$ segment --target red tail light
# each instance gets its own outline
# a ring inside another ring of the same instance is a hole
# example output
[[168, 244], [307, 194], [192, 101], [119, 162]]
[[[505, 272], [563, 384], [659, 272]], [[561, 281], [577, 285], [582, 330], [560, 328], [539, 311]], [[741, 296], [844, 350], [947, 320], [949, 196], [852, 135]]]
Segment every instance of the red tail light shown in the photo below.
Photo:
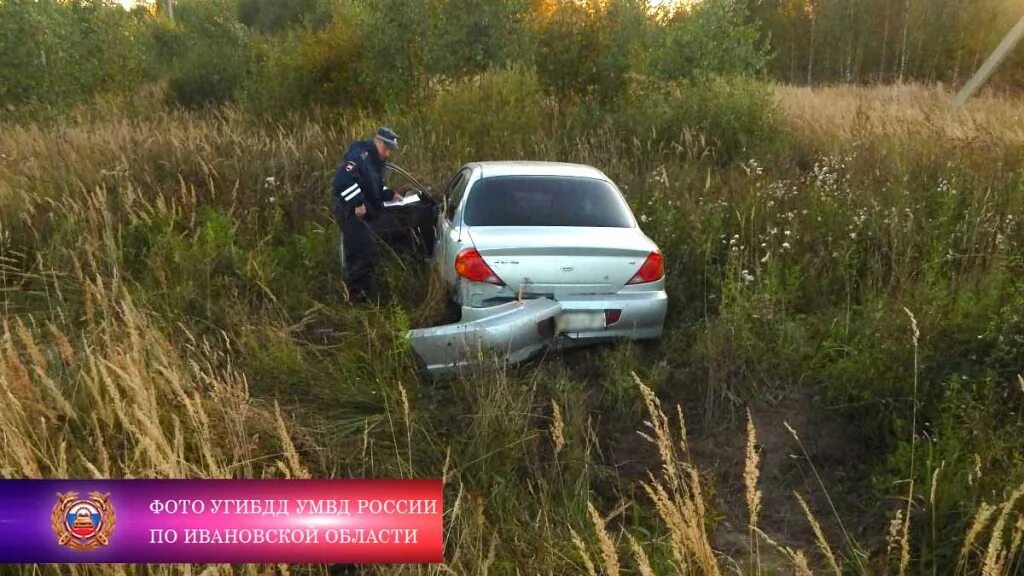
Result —
[[621, 319], [622, 313], [622, 309], [606, 309], [605, 314], [606, 326], [612, 325], [616, 323]]
[[659, 251], [653, 251], [647, 258], [635, 276], [629, 282], [629, 284], [636, 284], [652, 282], [661, 279], [664, 274], [663, 256]]
[[476, 249], [470, 248], [463, 250], [457, 255], [454, 266], [455, 270], [458, 275], [471, 281], [482, 282], [499, 285], [504, 285], [503, 281], [497, 277]]

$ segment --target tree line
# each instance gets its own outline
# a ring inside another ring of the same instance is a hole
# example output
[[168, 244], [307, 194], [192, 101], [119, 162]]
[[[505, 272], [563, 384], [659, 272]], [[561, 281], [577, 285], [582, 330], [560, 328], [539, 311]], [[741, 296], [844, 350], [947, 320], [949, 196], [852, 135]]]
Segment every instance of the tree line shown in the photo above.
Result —
[[[99, 93], [129, 91], [149, 82], [165, 81], [171, 102], [190, 107], [233, 101], [270, 113], [313, 106], [371, 108], [410, 103], [442, 84], [494, 69], [518, 66], [532, 69], [549, 95], [604, 101], [621, 99], [639, 82], [690, 82], [716, 76], [751, 76], [804, 84], [918, 81], [959, 84], [969, 76], [1024, 11], [1024, 0], [681, 0], [673, 6], [653, 8], [646, 0], [179, 0], [138, 5], [129, 11], [110, 0], [0, 0], [0, 106], [59, 106], [85, 101]], [[992, 80], [997, 87], [1024, 87], [1024, 50], [1017, 49]]]
[[[861, 83], [914, 81], [960, 85], [974, 73], [1003, 37], [1024, 14], [1024, 0], [758, 0], [751, 3], [753, 18], [761, 21], [763, 33], [771, 38], [773, 53], [768, 69], [769, 75], [785, 82], [807, 84], [856, 82]], [[997, 87], [1018, 88], [1024, 85], [1024, 45], [1010, 54], [992, 81]]]

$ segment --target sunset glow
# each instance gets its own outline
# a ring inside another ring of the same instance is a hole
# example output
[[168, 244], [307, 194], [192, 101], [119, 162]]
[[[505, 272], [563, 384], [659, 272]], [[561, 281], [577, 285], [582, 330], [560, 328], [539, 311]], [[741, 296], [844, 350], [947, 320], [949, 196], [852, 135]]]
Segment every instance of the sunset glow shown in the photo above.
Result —
[[699, 4], [702, 0], [648, 0], [648, 4], [653, 12], [665, 12], [670, 14], [680, 9], [688, 10]]

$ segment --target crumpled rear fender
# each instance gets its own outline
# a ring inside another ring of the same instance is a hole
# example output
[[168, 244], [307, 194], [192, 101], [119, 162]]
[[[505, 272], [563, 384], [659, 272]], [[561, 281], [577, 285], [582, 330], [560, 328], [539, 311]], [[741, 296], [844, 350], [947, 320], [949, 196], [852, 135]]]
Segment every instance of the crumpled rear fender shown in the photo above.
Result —
[[442, 374], [490, 357], [498, 357], [511, 363], [520, 362], [541, 351], [551, 341], [554, 318], [561, 312], [561, 307], [556, 301], [546, 298], [510, 302], [493, 307], [481, 308], [462, 307], [462, 319], [457, 323], [434, 327], [411, 330], [405, 335], [417, 357], [427, 372], [431, 374]]

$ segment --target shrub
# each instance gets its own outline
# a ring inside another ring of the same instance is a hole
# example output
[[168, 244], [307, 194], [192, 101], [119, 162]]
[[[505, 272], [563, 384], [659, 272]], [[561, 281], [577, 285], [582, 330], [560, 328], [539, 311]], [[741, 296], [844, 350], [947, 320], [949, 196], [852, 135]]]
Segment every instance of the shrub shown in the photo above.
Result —
[[437, 143], [446, 147], [453, 163], [472, 160], [511, 158], [523, 158], [538, 154], [546, 139], [537, 136], [545, 132], [548, 107], [534, 71], [519, 66], [503, 70], [484, 73], [450, 85], [442, 89], [426, 107], [423, 118], [427, 125], [443, 137], [445, 141]]
[[698, 134], [715, 148], [719, 161], [726, 163], [770, 150], [778, 143], [781, 133], [775, 97], [763, 83], [738, 77], [715, 77], [701, 81], [692, 81], [668, 86], [648, 79], [639, 83], [634, 87], [629, 104], [612, 120], [618, 132], [626, 137], [642, 139], [653, 137], [662, 145], [685, 142], [687, 134]]
[[66, 105], [86, 101], [99, 92], [132, 90], [146, 79], [150, 47], [139, 19], [115, 5], [99, 1], [43, 2], [12, 0], [0, 3], [0, 104], [23, 104]]
[[537, 26], [538, 46], [535, 59], [539, 77], [545, 88], [561, 96], [573, 95], [597, 98], [604, 102], [617, 100], [623, 95], [630, 72], [636, 69], [644, 46], [646, 19], [643, 6], [630, 2], [620, 1], [606, 3], [600, 8], [569, 2], [561, 3]]
[[704, 0], [692, 11], [679, 10], [661, 31], [657, 45], [649, 54], [651, 70], [661, 78], [672, 80], [685, 79], [697, 79], [720, 75], [751, 75], [761, 71], [769, 58], [766, 48], [759, 40], [759, 23], [749, 21], [748, 12], [738, 0]]
[[497, 67], [504, 67], [513, 62], [525, 62], [531, 43], [530, 31], [526, 24], [529, 17], [531, 0], [449, 0], [444, 2], [438, 2], [432, 17], [433, 22], [429, 42], [430, 58], [426, 64], [430, 72], [452, 77], [476, 74]]
[[369, 72], [362, 77], [364, 88], [377, 109], [414, 100], [422, 93], [429, 54], [431, 11], [431, 3], [420, 0], [379, 0], [365, 5], [356, 5], [356, 24], [366, 40], [367, 49], [362, 52], [360, 60]]
[[316, 10], [316, 0], [292, 0], [284, 3], [278, 0], [239, 0], [238, 7], [238, 20], [250, 28], [265, 33], [278, 33], [300, 23]]
[[310, 106], [370, 108], [373, 103], [363, 81], [366, 72], [364, 62], [360, 55], [364, 48], [363, 40], [353, 20], [342, 15], [337, 15], [321, 30], [300, 29], [279, 40], [268, 42], [263, 49], [264, 57], [257, 72], [245, 87], [243, 100], [255, 110], [270, 113], [301, 109]]
[[174, 102], [185, 107], [194, 108], [233, 100], [250, 70], [252, 57], [252, 48], [249, 34], [245, 26], [236, 20], [230, 2], [188, 2], [177, 8], [181, 16], [174, 23], [179, 26], [171, 41], [175, 51], [180, 54], [171, 71], [169, 81], [170, 94]]

